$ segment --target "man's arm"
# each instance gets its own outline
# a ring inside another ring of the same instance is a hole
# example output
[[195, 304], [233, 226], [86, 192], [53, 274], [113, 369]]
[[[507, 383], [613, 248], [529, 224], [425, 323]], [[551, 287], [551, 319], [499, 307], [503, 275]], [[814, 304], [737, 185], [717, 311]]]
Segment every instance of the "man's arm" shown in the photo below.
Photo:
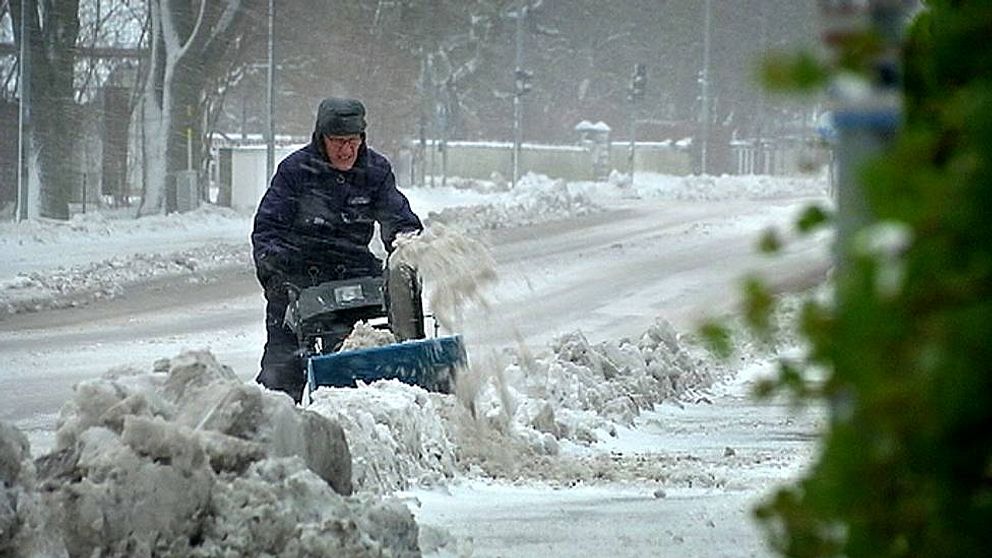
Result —
[[255, 215], [252, 235], [253, 255], [258, 280], [264, 288], [277, 287], [276, 283], [281, 283], [289, 273], [289, 267], [293, 254], [293, 245], [288, 236], [290, 227], [296, 216], [297, 208], [297, 194], [281, 164], [260, 203]]

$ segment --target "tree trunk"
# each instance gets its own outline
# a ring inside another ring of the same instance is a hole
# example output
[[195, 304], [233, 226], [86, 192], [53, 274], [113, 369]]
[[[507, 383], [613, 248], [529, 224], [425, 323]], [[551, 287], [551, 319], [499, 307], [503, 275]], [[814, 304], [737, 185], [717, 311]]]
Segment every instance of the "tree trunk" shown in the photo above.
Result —
[[139, 211], [139, 216], [176, 211], [175, 185], [178, 172], [191, 169], [195, 170], [199, 167], [200, 149], [200, 130], [196, 123], [199, 119], [199, 104], [195, 102], [199, 94], [195, 79], [196, 72], [183, 71], [183, 66], [173, 66], [163, 73], [165, 80], [161, 94], [146, 97], [145, 115], [146, 135], [146, 156], [147, 174], [142, 202]]
[[[75, 160], [80, 127], [75, 117], [73, 92], [74, 50], [79, 31], [78, 0], [64, 0], [48, 5], [40, 12], [37, 0], [25, 0], [26, 13], [21, 14], [21, 1], [10, 2], [16, 44], [27, 39], [30, 59], [27, 78], [30, 90], [30, 124], [28, 148], [30, 160], [35, 161], [40, 193], [39, 213], [43, 216], [59, 219], [69, 219], [69, 204], [80, 167]], [[20, 17], [26, 17], [27, 37], [20, 37]]]
[[201, 167], [202, 151], [202, 110], [208, 74], [216, 67], [217, 61], [236, 42], [236, 37], [246, 19], [247, 11], [241, 0], [231, 0], [200, 3], [187, 0], [151, 0], [151, 52], [148, 78], [146, 82], [144, 101], [146, 173], [139, 216], [175, 210], [174, 186], [178, 172], [188, 170], [198, 171]]

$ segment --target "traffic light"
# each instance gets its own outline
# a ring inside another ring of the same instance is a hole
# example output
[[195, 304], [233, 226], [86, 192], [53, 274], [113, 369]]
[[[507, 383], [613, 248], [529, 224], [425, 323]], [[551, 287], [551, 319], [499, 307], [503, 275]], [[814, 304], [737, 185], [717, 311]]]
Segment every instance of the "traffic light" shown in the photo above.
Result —
[[629, 99], [632, 101], [637, 101], [643, 99], [644, 95], [647, 78], [646, 66], [640, 63], [636, 63], [631, 82], [629, 94]]
[[517, 68], [514, 73], [515, 81], [515, 92], [519, 97], [528, 93], [532, 90], [532, 84], [533, 72], [521, 68]]

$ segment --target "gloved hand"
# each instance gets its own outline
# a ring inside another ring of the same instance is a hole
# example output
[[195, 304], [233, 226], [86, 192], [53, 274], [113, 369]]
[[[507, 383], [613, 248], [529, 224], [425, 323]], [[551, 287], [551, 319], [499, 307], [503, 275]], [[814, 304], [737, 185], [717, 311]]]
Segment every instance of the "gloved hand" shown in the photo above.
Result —
[[421, 234], [422, 230], [413, 230], [411, 231], [400, 232], [396, 234], [391, 244], [389, 247], [391, 251], [413, 241]]
[[292, 283], [285, 280], [279, 287], [282, 291], [291, 301], [297, 299], [299, 296], [301, 289], [298, 285]]
[[267, 253], [259, 256], [256, 262], [256, 271], [260, 282], [267, 293], [279, 293], [285, 295], [286, 293], [283, 285], [288, 282], [286, 273], [287, 265], [283, 258], [278, 255]]
[[422, 231], [417, 230], [398, 233], [389, 247], [386, 268], [397, 268], [401, 266], [413, 268], [417, 267], [417, 254], [422, 251], [423, 247], [415, 244], [417, 238], [421, 235]]

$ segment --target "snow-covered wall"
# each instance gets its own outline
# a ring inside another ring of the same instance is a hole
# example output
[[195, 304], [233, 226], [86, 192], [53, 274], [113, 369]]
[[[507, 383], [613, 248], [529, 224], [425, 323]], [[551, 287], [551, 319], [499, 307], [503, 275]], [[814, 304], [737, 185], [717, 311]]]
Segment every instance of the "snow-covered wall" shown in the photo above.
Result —
[[[549, 145], [524, 143], [521, 147], [520, 174], [533, 173], [566, 180], [594, 180], [593, 155], [587, 147], [578, 145]], [[465, 178], [489, 179], [495, 172], [507, 178], [512, 174], [512, 142], [481, 142], [453, 141], [447, 143], [447, 175]], [[688, 150], [672, 142], [638, 142], [635, 163], [637, 171], [646, 171], [672, 175], [685, 175], [691, 173], [691, 156]], [[609, 150], [609, 168], [626, 170], [628, 166], [628, 144], [613, 143]], [[432, 154], [428, 151], [424, 164], [428, 174], [440, 175], [444, 172], [441, 152]]]

